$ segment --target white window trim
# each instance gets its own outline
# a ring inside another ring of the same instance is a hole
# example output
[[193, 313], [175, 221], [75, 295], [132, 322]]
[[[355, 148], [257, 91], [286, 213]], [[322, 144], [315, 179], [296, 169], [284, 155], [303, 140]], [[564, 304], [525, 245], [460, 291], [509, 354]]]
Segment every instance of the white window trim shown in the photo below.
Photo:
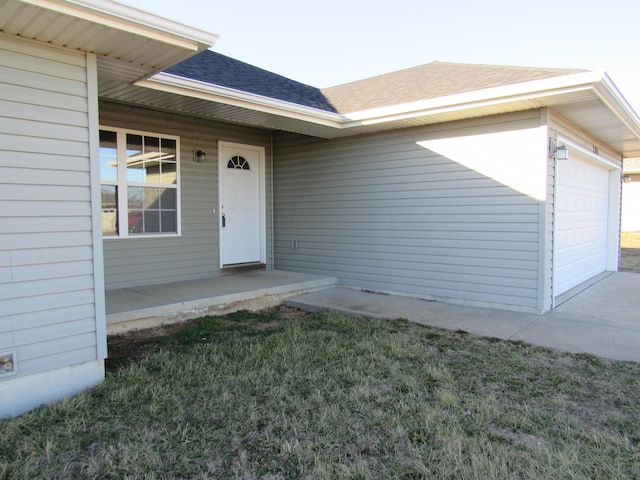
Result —
[[[99, 130], [111, 131], [116, 133], [117, 137], [117, 153], [118, 159], [117, 174], [118, 180], [115, 182], [100, 182], [101, 184], [111, 184], [117, 186], [118, 208], [118, 235], [102, 235], [103, 240], [136, 239], [169, 238], [181, 237], [181, 210], [180, 140], [179, 136], [155, 132], [115, 127], [107, 125], [100, 125]], [[119, 219], [128, 219], [128, 201], [127, 194], [129, 185], [166, 188], [167, 184], [144, 183], [134, 182], [127, 182], [126, 162], [119, 162], [120, 158], [126, 158], [126, 135], [129, 134], [158, 137], [176, 141], [176, 217], [177, 227], [175, 233], [159, 233], [141, 234], [129, 235], [128, 222], [125, 220], [125, 229], [121, 228], [121, 220]]]

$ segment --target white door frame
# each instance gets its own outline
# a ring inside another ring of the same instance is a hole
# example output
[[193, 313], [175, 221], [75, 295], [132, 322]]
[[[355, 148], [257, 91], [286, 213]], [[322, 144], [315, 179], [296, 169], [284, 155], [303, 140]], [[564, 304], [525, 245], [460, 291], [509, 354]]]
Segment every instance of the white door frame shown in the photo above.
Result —
[[218, 214], [219, 266], [223, 269], [222, 256], [223, 243], [222, 236], [222, 222], [224, 186], [223, 183], [223, 172], [227, 165], [228, 160], [222, 153], [224, 148], [236, 148], [244, 150], [251, 150], [258, 153], [258, 172], [259, 194], [259, 208], [260, 262], [266, 264], [266, 199], [265, 148], [259, 146], [220, 141], [218, 141]]

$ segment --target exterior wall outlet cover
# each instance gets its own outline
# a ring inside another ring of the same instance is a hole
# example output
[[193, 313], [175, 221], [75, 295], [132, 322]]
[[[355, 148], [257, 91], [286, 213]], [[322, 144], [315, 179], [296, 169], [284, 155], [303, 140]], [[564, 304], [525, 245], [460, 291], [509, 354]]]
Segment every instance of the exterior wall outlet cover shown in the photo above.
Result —
[[17, 373], [17, 356], [16, 352], [2, 352], [0, 355], [0, 377], [3, 377], [13, 375]]

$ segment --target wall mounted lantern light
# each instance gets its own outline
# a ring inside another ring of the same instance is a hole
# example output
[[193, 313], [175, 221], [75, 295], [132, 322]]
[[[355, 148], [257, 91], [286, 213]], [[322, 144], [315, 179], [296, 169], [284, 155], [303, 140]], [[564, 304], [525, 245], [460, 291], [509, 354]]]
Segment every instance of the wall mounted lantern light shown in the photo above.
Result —
[[551, 139], [549, 146], [550, 157], [551, 157], [557, 160], [567, 160], [569, 157], [569, 152], [568, 148], [564, 145], [558, 145], [556, 139]]
[[569, 152], [568, 148], [564, 145], [560, 145], [556, 147], [555, 152], [555, 158], [558, 160], [567, 160], [569, 157]]
[[200, 149], [194, 148], [193, 153], [193, 161], [199, 163], [204, 161], [206, 157], [206, 153], [202, 150]]

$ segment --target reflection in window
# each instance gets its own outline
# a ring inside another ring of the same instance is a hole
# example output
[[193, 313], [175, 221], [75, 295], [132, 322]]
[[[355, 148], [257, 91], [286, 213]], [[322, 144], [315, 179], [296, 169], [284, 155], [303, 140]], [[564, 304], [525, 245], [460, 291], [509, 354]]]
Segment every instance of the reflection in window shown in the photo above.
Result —
[[[103, 234], [113, 236], [131, 236], [149, 234], [165, 234], [178, 233], [178, 211], [177, 207], [178, 187], [178, 140], [174, 138], [128, 132], [117, 129], [100, 131], [103, 226]], [[119, 213], [126, 216], [127, 226], [123, 225]], [[118, 181], [118, 166], [124, 178]], [[118, 196], [123, 205], [119, 208]]]
[[117, 164], [117, 136], [115, 132], [105, 131], [100, 131], [100, 147], [99, 152], [101, 187], [101, 200], [102, 226], [103, 234], [109, 236], [114, 236], [118, 234], [117, 221], [117, 181], [118, 177]]
[[101, 185], [102, 215], [102, 229], [104, 235], [113, 236], [118, 234], [117, 221], [117, 186], [113, 185]]
[[143, 187], [130, 187], [128, 190], [128, 228], [130, 234], [153, 233], [164, 233], [176, 231], [176, 190], [169, 188]]

